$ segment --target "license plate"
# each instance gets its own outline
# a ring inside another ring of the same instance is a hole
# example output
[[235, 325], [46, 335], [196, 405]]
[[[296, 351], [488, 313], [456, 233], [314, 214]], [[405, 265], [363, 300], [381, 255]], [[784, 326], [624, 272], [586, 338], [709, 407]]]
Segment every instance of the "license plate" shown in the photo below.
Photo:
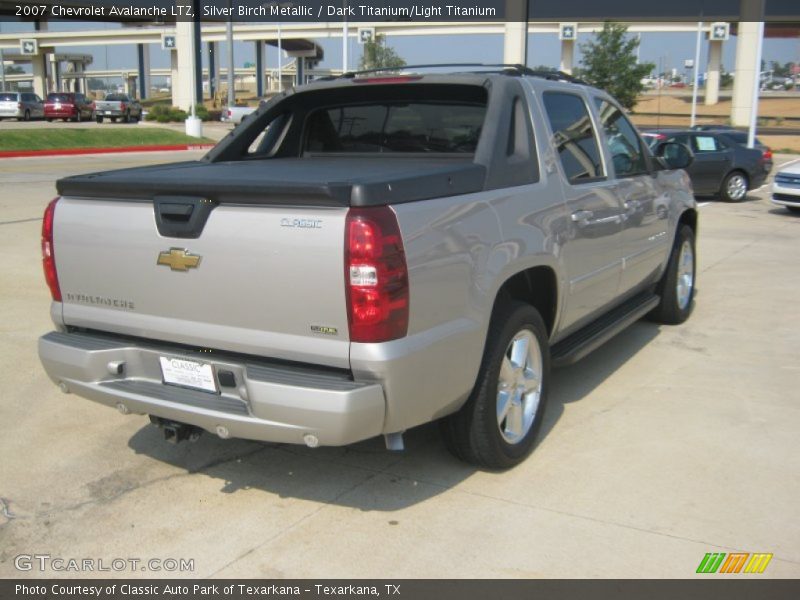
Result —
[[54, 106], [55, 109], [59, 109], [61, 108], [61, 104], [60, 103], [56, 103]]
[[185, 359], [164, 357], [159, 357], [160, 361], [163, 378], [165, 383], [177, 385], [212, 392], [217, 392], [216, 383], [211, 365]]
[[108, 115], [112, 115], [113, 113], [113, 111], [105, 111], [105, 114]]

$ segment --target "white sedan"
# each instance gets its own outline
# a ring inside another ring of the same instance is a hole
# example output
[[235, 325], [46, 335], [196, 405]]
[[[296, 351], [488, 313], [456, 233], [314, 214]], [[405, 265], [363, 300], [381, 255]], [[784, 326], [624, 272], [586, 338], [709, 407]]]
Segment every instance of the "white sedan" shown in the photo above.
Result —
[[775, 175], [772, 186], [772, 202], [778, 205], [785, 206], [789, 211], [800, 213], [800, 160], [797, 160], [781, 166], [779, 171]]

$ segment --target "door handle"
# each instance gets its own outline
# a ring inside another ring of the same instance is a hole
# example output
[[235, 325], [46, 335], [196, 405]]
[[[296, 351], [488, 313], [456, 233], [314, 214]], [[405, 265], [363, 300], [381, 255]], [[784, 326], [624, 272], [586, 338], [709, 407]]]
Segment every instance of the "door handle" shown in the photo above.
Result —
[[582, 209], [574, 212], [570, 215], [573, 222], [585, 224], [595, 215], [591, 210], [586, 210]]

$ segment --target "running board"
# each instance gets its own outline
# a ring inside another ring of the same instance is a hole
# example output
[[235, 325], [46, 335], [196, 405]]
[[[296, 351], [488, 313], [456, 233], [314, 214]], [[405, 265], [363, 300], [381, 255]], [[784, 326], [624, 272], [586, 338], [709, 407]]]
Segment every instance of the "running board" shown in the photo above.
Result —
[[649, 293], [637, 295], [600, 318], [554, 345], [551, 350], [552, 362], [553, 367], [568, 366], [580, 360], [652, 310], [660, 303], [660, 297], [654, 294]]

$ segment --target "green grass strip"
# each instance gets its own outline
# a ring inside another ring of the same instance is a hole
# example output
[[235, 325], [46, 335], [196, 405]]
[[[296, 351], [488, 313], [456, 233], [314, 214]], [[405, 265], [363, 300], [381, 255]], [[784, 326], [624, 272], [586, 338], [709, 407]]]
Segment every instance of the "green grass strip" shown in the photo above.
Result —
[[71, 128], [0, 130], [0, 151], [37, 150], [67, 149], [74, 148], [104, 148], [134, 146], [213, 143], [213, 140], [191, 137], [179, 132], [167, 129], [153, 128], [131, 125], [130, 129], [117, 127], [104, 129], [100, 126], [90, 129]]

